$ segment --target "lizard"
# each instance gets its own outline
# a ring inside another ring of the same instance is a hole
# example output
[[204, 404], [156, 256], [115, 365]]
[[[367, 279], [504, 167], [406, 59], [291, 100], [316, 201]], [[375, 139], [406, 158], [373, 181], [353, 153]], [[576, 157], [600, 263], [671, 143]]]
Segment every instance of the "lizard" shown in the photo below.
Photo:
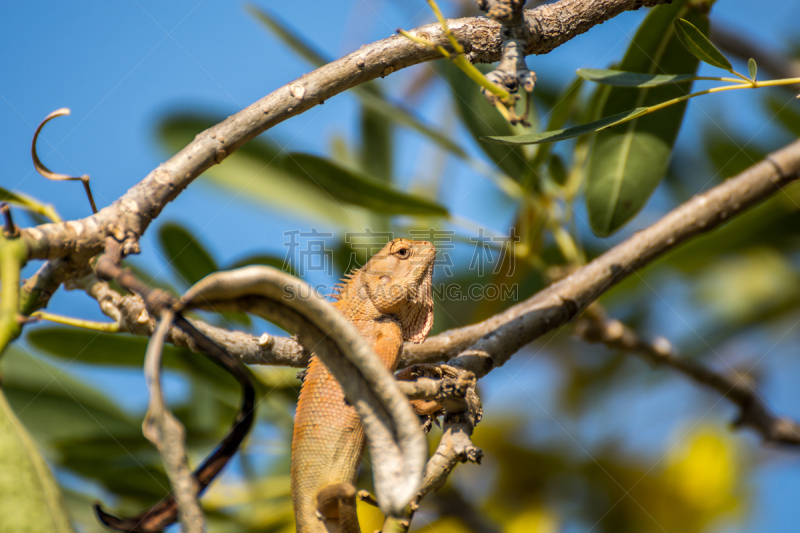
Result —
[[[293, 432], [291, 459], [291, 475], [292, 497], [298, 533], [356, 533], [360, 531], [356, 514], [356, 493], [354, 485], [365, 442], [364, 430], [355, 409], [346, 402], [342, 389], [323, 363], [312, 355], [304, 377], [298, 402]], [[433, 323], [432, 275], [435, 249], [432, 243], [399, 238], [390, 242], [362, 267], [351, 272], [334, 288], [333, 305], [353, 323], [361, 335], [367, 340], [390, 372], [394, 372], [406, 341], [420, 343], [427, 337]]]

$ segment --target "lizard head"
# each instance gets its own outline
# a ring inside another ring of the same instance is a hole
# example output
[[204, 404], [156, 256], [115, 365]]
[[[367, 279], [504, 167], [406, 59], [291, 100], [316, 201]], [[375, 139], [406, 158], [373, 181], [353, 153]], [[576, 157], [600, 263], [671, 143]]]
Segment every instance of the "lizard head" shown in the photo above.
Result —
[[399, 238], [388, 243], [380, 252], [376, 253], [340, 291], [349, 292], [347, 289], [357, 288], [358, 298], [368, 298], [378, 313], [397, 317], [401, 324], [404, 340], [421, 343], [428, 334], [433, 323], [432, 275], [435, 252], [435, 247], [428, 241], [415, 241]]

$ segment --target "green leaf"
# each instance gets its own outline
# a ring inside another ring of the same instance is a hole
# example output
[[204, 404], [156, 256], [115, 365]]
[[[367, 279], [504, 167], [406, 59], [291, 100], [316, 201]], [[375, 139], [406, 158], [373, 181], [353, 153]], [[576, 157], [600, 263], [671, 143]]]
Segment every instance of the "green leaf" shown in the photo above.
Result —
[[104, 395], [56, 366], [42, 359], [20, 351], [14, 351], [3, 361], [4, 381], [3, 387], [12, 406], [20, 412], [20, 417], [39, 442], [49, 447], [57, 440], [82, 440], [96, 435], [117, 434], [140, 434], [140, 429], [135, 426], [119, 408]]
[[433, 141], [441, 148], [462, 159], [467, 159], [467, 154], [459, 145], [449, 138], [448, 134], [433, 128], [423, 122], [407, 110], [380, 97], [368, 90], [371, 84], [362, 84], [352, 89], [354, 93], [365, 107], [377, 114], [381, 115], [399, 124], [414, 130]]
[[[559, 130], [566, 124], [573, 112], [583, 83], [583, 79], [577, 76], [572, 83], [558, 96], [552, 108], [547, 126], [547, 131]], [[535, 169], [547, 161], [552, 149], [552, 144], [547, 143], [539, 147], [533, 160], [531, 166]]]
[[760, 149], [754, 144], [738, 136], [733, 131], [722, 131], [715, 128], [706, 131], [703, 140], [704, 152], [713, 164], [716, 178], [725, 179], [734, 176], [760, 161], [766, 156], [765, 151]]
[[[640, 211], [665, 175], [673, 146], [682, 122], [686, 105], [685, 101], [651, 114], [643, 114], [624, 124], [620, 124], [597, 133], [594, 137], [587, 164], [586, 199], [591, 229], [599, 236], [607, 236], [616, 231]], [[659, 71], [674, 72], [695, 72], [700, 62], [677, 40], [672, 21], [679, 16], [686, 16], [703, 28], [708, 28], [707, 17], [687, 7], [685, 0], [657, 7], [648, 14], [635, 35], [618, 70], [652, 75]], [[631, 107], [644, 108], [690, 93], [691, 81], [685, 82], [646, 88], [611, 87], [606, 95], [601, 114], [613, 116]]]
[[384, 116], [364, 106], [361, 112], [361, 169], [367, 174], [387, 183], [392, 182], [393, 144], [393, 134], [391, 121]]
[[[54, 327], [39, 327], [27, 329], [26, 340], [34, 347], [56, 358], [72, 361], [113, 366], [136, 367], [142, 368], [148, 338], [122, 334], [99, 333], [92, 331], [62, 326]], [[162, 364], [167, 368], [177, 368], [174, 356], [177, 348], [166, 345]]]
[[601, 130], [620, 124], [627, 122], [644, 114], [648, 111], [648, 107], [640, 107], [585, 124], [559, 130], [504, 137], [485, 137], [484, 139], [491, 142], [515, 145], [534, 144], [559, 141], [571, 138]]
[[704, 33], [693, 24], [687, 20], [681, 18], [674, 21], [675, 30], [678, 37], [684, 46], [696, 57], [706, 63], [711, 65], [728, 71], [733, 73], [733, 68], [730, 62], [709, 40]]
[[[141, 368], [143, 364], [148, 338], [123, 334], [99, 333], [92, 331], [60, 326], [30, 329], [25, 338], [31, 345], [56, 358], [93, 364]], [[183, 371], [217, 384], [223, 388], [235, 388], [235, 384], [229, 376], [200, 354], [194, 353], [186, 348], [178, 348], [165, 344], [163, 353], [162, 364], [164, 368]]]
[[561, 158], [557, 154], [553, 154], [550, 159], [548, 169], [552, 180], [560, 185], [564, 185], [567, 180], [567, 171]]
[[423, 198], [398, 191], [372, 177], [349, 170], [329, 160], [309, 154], [293, 153], [287, 155], [284, 160], [285, 168], [296, 175], [305, 176], [334, 198], [340, 201], [368, 208], [376, 213], [439, 216], [448, 216], [447, 208]]
[[[300, 179], [285, 171], [282, 165], [282, 149], [277, 143], [263, 139], [255, 139], [247, 143], [225, 159], [222, 164], [213, 166], [204, 175], [201, 182], [229, 191], [234, 197], [258, 202], [271, 208], [293, 216], [316, 222], [334, 223], [343, 226], [352, 225], [352, 219], [329, 195], [315, 187], [311, 187], [307, 179]], [[221, 121], [222, 117], [216, 118], [194, 113], [179, 113], [167, 117], [159, 126], [159, 136], [170, 151], [177, 152], [193, 140], [196, 135]]]
[[750, 79], [754, 81], [756, 80], [757, 70], [757, 66], [756, 61], [752, 58], [751, 57], [748, 61], [748, 67], [750, 78]]
[[[373, 81], [354, 87], [350, 92], [358, 97], [365, 108], [387, 119], [415, 130], [433, 141], [442, 148], [461, 158], [467, 157], [463, 149], [450, 139], [446, 133], [439, 131], [426, 124], [405, 109], [388, 101], [376, 90], [377, 86]], [[246, 9], [269, 29], [282, 41], [304, 59], [317, 68], [332, 61], [317, 51], [298, 34], [266, 12], [251, 4], [247, 4]]]
[[642, 88], [653, 87], [686, 81], [694, 78], [695, 74], [675, 74], [661, 75], [645, 73], [627, 72], [619, 70], [603, 69], [579, 69], [575, 72], [582, 78], [599, 83], [619, 87], [635, 87]]
[[0, 389], [0, 531], [14, 531], [34, 533], [73, 533], [59, 489], [48, 467], [27, 431], [11, 408], [2, 389]]
[[208, 275], [219, 270], [218, 266], [210, 254], [188, 230], [176, 223], [165, 223], [159, 229], [159, 240], [163, 251], [171, 267], [177, 272], [181, 282], [189, 287]]
[[39, 205], [27, 196], [10, 191], [0, 186], [0, 202], [5, 202], [22, 206], [29, 208], [33, 208]]
[[271, 31], [283, 42], [304, 59], [317, 68], [326, 64], [330, 61], [284, 24], [268, 13], [253, 4], [245, 4], [245, 9], [260, 22], [266, 26]]
[[[42, 358], [11, 349], [3, 361], [3, 390], [19, 418], [53, 462], [89, 479], [93, 479], [120, 496], [142, 500], [138, 507], [162, 498], [169, 491], [169, 484], [162, 470], [160, 458], [152, 445], [142, 436], [140, 419], [134, 420], [125, 413], [109, 398], [70, 373], [68, 368], [54, 365]], [[180, 349], [177, 353], [188, 353], [192, 360], [180, 361], [181, 366], [202, 379], [195, 381], [204, 398], [212, 398], [218, 415], [218, 423], [210, 431], [207, 425], [199, 428], [192, 416], [186, 416], [186, 408], [179, 407], [174, 411], [187, 428], [186, 439], [192, 453], [205, 455], [227, 428], [236, 410], [239, 388], [234, 380], [202, 356]], [[48, 336], [52, 337], [51, 347], [56, 347], [59, 340], [69, 339], [70, 328], [52, 328]], [[175, 349], [170, 347], [171, 353], [165, 361], [165, 367], [176, 367]], [[115, 339], [124, 347], [125, 335], [116, 335]], [[71, 354], [62, 352], [58, 355], [72, 362]], [[90, 340], [87, 349], [99, 348]], [[141, 337], [142, 345], [142, 355], [147, 340]], [[93, 337], [95, 332], [84, 332]]]
[[777, 121], [790, 133], [794, 136], [800, 137], [800, 111], [798, 111], [798, 103], [796, 99], [792, 98], [788, 102], [775, 96], [769, 95], [766, 100], [767, 107]]
[[[446, 78], [449, 82], [460, 118], [480, 148], [505, 174], [517, 181], [523, 181], [526, 173], [530, 172], [525, 153], [520, 147], [504, 147], [489, 143], [484, 136], [489, 135], [510, 136], [525, 130], [520, 127], [512, 127], [499, 113], [493, 106], [489, 105], [477, 84], [458, 68], [449, 61], [444, 61], [442, 65]], [[480, 70], [485, 73], [493, 69], [487, 65], [474, 65]]]
[[547, 129], [552, 130], [561, 128], [569, 119], [572, 113], [582, 87], [583, 81], [580, 77], [576, 77], [573, 81], [562, 93], [558, 95], [557, 101], [553, 107], [549, 119]]
[[[134, 455], [142, 451], [151, 455], [157, 461], [153, 448], [142, 435], [140, 423], [132, 420], [106, 396], [73, 376], [69, 372], [42, 359], [13, 349], [3, 360], [3, 391], [19, 419], [30, 432], [52, 461], [89, 478], [95, 479], [107, 486], [105, 476], [113, 478], [121, 462], [144, 474], [150, 470], [143, 459]], [[152, 496], [162, 497], [165, 491], [155, 492], [159, 486], [154, 486]], [[96, 441], [104, 443], [102, 447], [95, 446]], [[121, 486], [123, 477], [116, 483]], [[131, 494], [123, 490], [120, 494]]]

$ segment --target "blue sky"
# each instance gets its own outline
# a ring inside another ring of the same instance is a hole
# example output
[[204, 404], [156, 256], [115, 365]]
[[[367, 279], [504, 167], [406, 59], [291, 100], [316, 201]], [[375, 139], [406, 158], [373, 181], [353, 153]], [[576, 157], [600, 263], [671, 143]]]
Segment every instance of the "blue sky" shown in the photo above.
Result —
[[[307, 64], [286, 49], [243, 9], [245, 4], [215, 0], [170, 1], [124, 0], [112, 2], [98, 1], [68, 2], [6, 2], [0, 24], [0, 145], [4, 146], [0, 185], [54, 204], [66, 220], [91, 214], [79, 183], [50, 183], [34, 171], [30, 158], [30, 142], [35, 127], [50, 111], [69, 106], [73, 116], [48, 123], [40, 139], [40, 156], [53, 170], [75, 175], [90, 174], [98, 207], [107, 206], [167, 157], [153, 134], [158, 117], [174, 109], [204, 109], [227, 116], [310, 70]], [[154, 231], [160, 223], [176, 219], [190, 228], [224, 263], [259, 250], [283, 255], [283, 231], [302, 223], [267, 212], [248, 202], [221, 200], [218, 192], [196, 183], [170, 204], [142, 241], [142, 262], [157, 271], [165, 267], [155, 247]], [[423, 1], [361, 0], [329, 2], [315, 0], [288, 2], [263, 1], [256, 4], [294, 27], [327, 56], [340, 57], [366, 43], [391, 35], [397, 27], [412, 28], [434, 19]], [[539, 73], [539, 81], [565, 84], [576, 67], [602, 68], [620, 58], [645, 10], [616, 17], [545, 56], [528, 58], [528, 65]], [[711, 22], [737, 29], [777, 50], [785, 49], [800, 20], [800, 1], [719, 0], [713, 10]], [[327, 152], [334, 133], [353, 139], [357, 126], [356, 101], [345, 93], [266, 133], [290, 151]], [[679, 142], [689, 147], [700, 129], [721, 124], [755, 136], [770, 118], [759, 111], [757, 101], [743, 90], [692, 102]], [[790, 505], [798, 494], [798, 465], [793, 456], [782, 459], [791, 471], [769, 468], [758, 473], [755, 511], [750, 518], [752, 528], [790, 532]], [[454, 166], [452, 182], [444, 189], [442, 201], [458, 215], [471, 217], [498, 193], [489, 182], [473, 172]], [[424, 139], [403, 131], [395, 169], [401, 183], [407, 183], [420, 172], [419, 154], [427, 154]], [[81, 294], [58, 292], [49, 309], [55, 312], [100, 319], [96, 304]], [[440, 93], [414, 105], [414, 110], [433, 124], [453, 125]], [[521, 368], [526, 386], [548, 388], [545, 363]], [[385, 89], [398, 98], [413, 77], [410, 71], [400, 71], [381, 81]], [[779, 377], [774, 384], [781, 412], [788, 412], [797, 395]], [[498, 402], [520, 399], [497, 381], [486, 382]], [[509, 214], [490, 213], [478, 223], [501, 229]], [[475, 147], [462, 131], [455, 138], [476, 154]], [[453, 4], [441, 3], [445, 13], [457, 12]], [[144, 384], [138, 377], [127, 377], [133, 383]], [[703, 74], [720, 74], [706, 66]]]

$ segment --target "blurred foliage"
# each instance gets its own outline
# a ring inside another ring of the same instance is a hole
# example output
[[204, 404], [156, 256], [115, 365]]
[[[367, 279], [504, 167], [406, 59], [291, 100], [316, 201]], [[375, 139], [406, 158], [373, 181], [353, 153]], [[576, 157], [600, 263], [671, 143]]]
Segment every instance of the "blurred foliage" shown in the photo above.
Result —
[[[663, 110], [599, 132], [595, 135], [587, 169], [586, 199], [591, 227], [600, 236], [610, 235], [633, 217], [642, 208], [664, 176], [674, 143], [682, 122], [687, 101]], [[688, 18], [706, 33], [708, 29], [708, 18], [690, 6], [689, 1], [683, 0], [653, 9], [640, 26], [619, 67], [622, 71], [655, 74], [694, 74], [700, 61], [686, 49], [671, 29], [675, 19]], [[691, 82], [671, 84], [650, 89], [613, 87], [605, 93], [599, 117], [612, 116], [630, 109], [654, 105], [691, 92]]]
[[[640, 210], [652, 221], [694, 192], [737, 174], [800, 131], [800, 109], [790, 94], [764, 93], [761, 107], [776, 119], [753, 140], [726, 115], [728, 127], [694, 131], [692, 145], [673, 144], [685, 112], [680, 108], [557, 145], [513, 146], [486, 143], [481, 137], [525, 133], [523, 128], [510, 126], [484, 101], [477, 86], [445, 60], [416, 89], [418, 99], [440, 98], [458, 122], [446, 131], [431, 125], [392, 99], [378, 80], [353, 89], [359, 109], [355, 139], [333, 132], [329, 154], [287, 154], [271, 134], [252, 141], [209, 170], [199, 182], [231, 201], [246, 201], [306, 223], [331, 225], [341, 231], [370, 229], [404, 235], [417, 228], [456, 231], [440, 248], [436, 277], [447, 289], [437, 293], [435, 333], [490, 317], [545, 287], [552, 278], [608, 250], [607, 242], [594, 237], [584, 215], [595, 208], [592, 224], [599, 235], [614, 232]], [[674, 377], [622, 354], [578, 344], [557, 331], [516, 357], [523, 369], [538, 354], [555, 373], [548, 412], [560, 431], [539, 437], [542, 421], [520, 406], [491, 403], [473, 438], [486, 454], [483, 466], [459, 466], [446, 486], [426, 499], [413, 525], [419, 532], [552, 532], [577, 529], [614, 532], [707, 531], [720, 521], [743, 516], [749, 505], [749, 475], [759, 460], [720, 424], [696, 423], [716, 401], [696, 392], [691, 417], [672, 421], [675, 440], [626, 447], [625, 436], [575, 440], [572, 428], [588, 425], [606, 410], [644, 398]], [[28, 431], [54, 472], [73, 524], [82, 532], [100, 532], [89, 505], [98, 498], [123, 514], [136, 512], [164, 497], [169, 486], [156, 450], [141, 435], [142, 412], [127, 411], [93, 385], [91, 376], [140, 373], [147, 339], [121, 334], [101, 334], [62, 327], [27, 326], [23, 347], [9, 349], [2, 359], [2, 392], [23, 426], [9, 423], [0, 438], [5, 464], [0, 466], [0, 491], [12, 467], [38, 475], [41, 488], [19, 506], [61, 521], [50, 530], [67, 531], [59, 500], [46, 495], [49, 478], [42, 473], [35, 451], [18, 460]], [[662, 334], [664, 303], [702, 314], [685, 337], [674, 339], [682, 354], [704, 360], [726, 339], [758, 337], [780, 320], [796, 320], [800, 294], [797, 266], [800, 248], [800, 186], [792, 186], [733, 221], [668, 253], [640, 276], [630, 276], [601, 300], [611, 313], [643, 333]], [[250, 368], [259, 390], [258, 423], [236, 460], [202, 498], [212, 532], [294, 532], [289, 487], [289, 442], [299, 383], [294, 369]], [[190, 463], [197, 464], [226, 433], [239, 402], [237, 383], [200, 355], [167, 346], [162, 364], [177, 393], [168, 400], [186, 429]], [[557, 88], [553, 72], [539, 71], [532, 122], [540, 132], [581, 124], [631, 107], [634, 99], [663, 100], [683, 85], [643, 91], [599, 86], [588, 91], [580, 78]], [[146, 282], [180, 292], [212, 271], [254, 264], [267, 265], [303, 275], [272, 249], [255, 250], [226, 265], [193, 230], [178, 221], [158, 222], [158, 244], [164, 267], [157, 276], [132, 264]], [[650, 11], [621, 61], [623, 67], [649, 73], [657, 65], [668, 72], [693, 72], [698, 61], [681, 52], [671, 28], [676, 15], [707, 25], [706, 15], [692, 11], [693, 2], [677, 1]], [[499, 189], [470, 220], [456, 218], [444, 192], [455, 187], [454, 169], [480, 169]], [[202, 109], [186, 109], [161, 116], [156, 135], [166, 152], [173, 154], [221, 118]], [[418, 180], [398, 175], [400, 128], [421, 136], [443, 163]], [[259, 8], [248, 7], [252, 14], [298, 55], [314, 66], [328, 61], [296, 31]], [[491, 265], [483, 273], [471, 267], [476, 258], [475, 227], [513, 225], [520, 240], [507, 249], [496, 242], [481, 252]], [[363, 245], [336, 238], [332, 258], [338, 273], [364, 263], [368, 254]], [[241, 314], [207, 313], [202, 317], [220, 326], [260, 333], [262, 324]], [[358, 506], [363, 531], [378, 530], [383, 520], [376, 508]], [[512, 298], [474, 298], [490, 285], [516, 287]], [[371, 486], [368, 456], [359, 477], [360, 488]], [[601, 190], [609, 179], [621, 195], [615, 200]]]

